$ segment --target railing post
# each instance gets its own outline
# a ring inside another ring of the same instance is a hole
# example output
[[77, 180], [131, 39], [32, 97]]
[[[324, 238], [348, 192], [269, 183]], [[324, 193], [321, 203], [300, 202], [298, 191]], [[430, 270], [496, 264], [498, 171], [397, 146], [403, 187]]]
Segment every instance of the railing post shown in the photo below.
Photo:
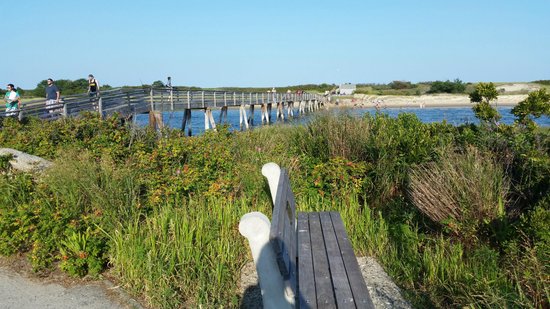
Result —
[[173, 90], [172, 86], [170, 86], [170, 91], [169, 96], [171, 107], [172, 112], [174, 109], [173, 94]]
[[201, 94], [201, 98], [202, 106], [204, 109], [205, 105], [204, 94], [206, 92], [202, 91]]
[[150, 93], [150, 109], [153, 110], [154, 110], [153, 94], [153, 89], [151, 86]]
[[98, 109], [100, 116], [101, 119], [103, 119], [103, 108], [102, 97], [99, 97], [98, 104]]
[[187, 91], [187, 99], [188, 109], [190, 109], [190, 91]]
[[23, 112], [23, 104], [21, 104], [19, 108], [18, 115], [18, 120], [21, 121], [23, 120], [24, 113]]
[[65, 119], [68, 115], [68, 112], [67, 103], [63, 103], [63, 110], [62, 114], [64, 118], [65, 116]]
[[233, 92], [233, 105], [236, 106], [237, 105], [236, 102], [236, 94], [237, 93]]

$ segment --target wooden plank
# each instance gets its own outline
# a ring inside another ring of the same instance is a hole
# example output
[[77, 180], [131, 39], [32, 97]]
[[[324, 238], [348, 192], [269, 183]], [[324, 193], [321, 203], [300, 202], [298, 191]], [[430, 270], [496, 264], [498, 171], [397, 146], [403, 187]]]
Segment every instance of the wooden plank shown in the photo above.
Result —
[[318, 308], [335, 308], [336, 306], [334, 295], [332, 282], [330, 276], [330, 272], [322, 231], [319, 214], [319, 213], [308, 213], [309, 218], [310, 234], [312, 253], [312, 258], [313, 262], [316, 293], [317, 305]]
[[287, 265], [288, 257], [286, 259], [283, 255], [284, 250], [283, 245], [285, 222], [284, 223], [285, 208], [284, 201], [286, 197], [287, 189], [285, 186], [287, 185], [284, 180], [285, 175], [283, 169], [281, 169], [274, 206], [272, 214], [272, 219], [270, 231], [270, 242], [273, 248], [281, 274], [286, 280], [289, 276], [289, 272]]
[[330, 212], [330, 214], [338, 242], [348, 278], [354, 298], [357, 308], [374, 308], [370, 295], [360, 270], [358, 263], [341, 218], [340, 214], [337, 212]]
[[355, 305], [350, 285], [348, 279], [335, 232], [329, 212], [320, 212], [319, 214], [328, 261], [336, 302], [338, 308], [355, 308]]
[[293, 193], [290, 186], [290, 181], [286, 169], [285, 170], [285, 175], [287, 183], [287, 194], [285, 198], [285, 231], [289, 233], [285, 238], [285, 247], [288, 251], [288, 256], [289, 260], [287, 266], [289, 270], [289, 285], [292, 290], [296, 295], [297, 287], [297, 246], [296, 223], [296, 219], [295, 202]]
[[[289, 205], [289, 195], [293, 204], [294, 202], [286, 169], [281, 169], [273, 211], [270, 233], [270, 242], [273, 247], [281, 273], [286, 280], [290, 277], [291, 261], [295, 261], [295, 249], [292, 248], [296, 246], [296, 242], [294, 221], [295, 211], [295, 205]], [[290, 214], [292, 218], [288, 218]], [[288, 256], [292, 253], [292, 257]]]
[[315, 282], [311, 246], [308, 214], [301, 211], [298, 215], [297, 231], [298, 245], [298, 279], [299, 281], [297, 295], [297, 300], [298, 308], [317, 308]]

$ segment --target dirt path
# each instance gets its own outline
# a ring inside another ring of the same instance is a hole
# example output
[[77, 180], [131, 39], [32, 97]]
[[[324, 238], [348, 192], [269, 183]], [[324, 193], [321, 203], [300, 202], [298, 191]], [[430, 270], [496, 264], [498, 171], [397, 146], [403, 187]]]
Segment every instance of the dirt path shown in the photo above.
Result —
[[75, 308], [88, 309], [111, 309], [134, 308], [142, 308], [139, 304], [127, 296], [119, 289], [106, 280], [90, 282], [82, 282], [65, 287], [59, 283], [40, 280], [36, 278], [28, 277], [17, 272], [8, 267], [0, 265], [0, 309], [31, 309], [40, 308], [71, 309]]

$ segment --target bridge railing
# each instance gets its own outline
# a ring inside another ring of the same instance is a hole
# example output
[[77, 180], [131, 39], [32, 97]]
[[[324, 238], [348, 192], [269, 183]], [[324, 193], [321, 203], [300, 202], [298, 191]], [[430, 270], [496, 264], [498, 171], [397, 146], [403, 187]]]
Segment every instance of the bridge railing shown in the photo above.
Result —
[[59, 104], [51, 106], [46, 106], [45, 99], [34, 100], [23, 103], [18, 111], [0, 112], [0, 116], [15, 116], [20, 118], [33, 116], [45, 119], [56, 119], [61, 117], [76, 116], [85, 111], [97, 111], [103, 116], [107, 116], [117, 112], [124, 116], [134, 115], [151, 111], [169, 111], [189, 109], [199, 109], [216, 108], [246, 105], [257, 105], [314, 100], [323, 101], [324, 97], [320, 95], [308, 93], [235, 92], [221, 91], [202, 91], [171, 88], [118, 88], [110, 90], [102, 91], [100, 97], [90, 97], [86, 94], [63, 96]]

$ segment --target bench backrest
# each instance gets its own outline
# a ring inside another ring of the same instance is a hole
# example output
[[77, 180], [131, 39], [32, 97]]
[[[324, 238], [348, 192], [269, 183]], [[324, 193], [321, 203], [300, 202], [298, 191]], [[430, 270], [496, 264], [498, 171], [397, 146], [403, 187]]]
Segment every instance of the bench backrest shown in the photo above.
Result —
[[274, 205], [270, 233], [270, 243], [275, 253], [279, 269], [287, 285], [296, 294], [296, 282], [297, 274], [296, 269], [297, 253], [296, 218], [296, 208], [294, 195], [291, 189], [287, 169], [281, 169]]

